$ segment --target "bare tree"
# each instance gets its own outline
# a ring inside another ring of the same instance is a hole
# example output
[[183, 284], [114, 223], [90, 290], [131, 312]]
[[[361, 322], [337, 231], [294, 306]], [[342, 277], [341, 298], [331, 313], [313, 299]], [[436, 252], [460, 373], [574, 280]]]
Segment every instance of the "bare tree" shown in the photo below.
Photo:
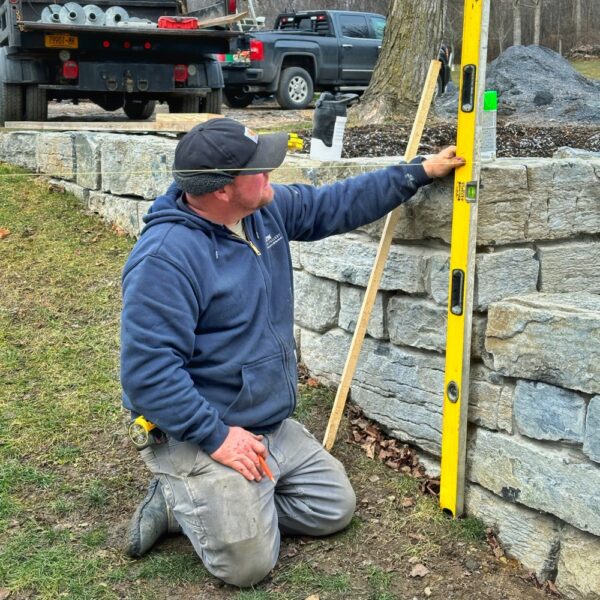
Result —
[[575, 36], [576, 38], [575, 43], [580, 45], [581, 41], [582, 23], [582, 19], [581, 0], [575, 0], [574, 5]]
[[443, 31], [444, 0], [393, 0], [390, 8], [380, 56], [374, 71], [369, 87], [363, 96], [359, 105], [350, 111], [350, 122], [376, 124], [396, 119], [415, 110], [418, 104], [431, 59], [437, 58]]
[[534, 0], [534, 28], [533, 45], [540, 45], [541, 29], [541, 20], [542, 0]]
[[513, 45], [522, 45], [521, 20], [521, 0], [513, 0]]

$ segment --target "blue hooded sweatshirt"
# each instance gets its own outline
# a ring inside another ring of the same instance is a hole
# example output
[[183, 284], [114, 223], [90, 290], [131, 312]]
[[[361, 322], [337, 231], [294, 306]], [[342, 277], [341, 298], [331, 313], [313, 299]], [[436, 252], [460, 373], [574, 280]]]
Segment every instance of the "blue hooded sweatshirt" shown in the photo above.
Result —
[[164, 195], [157, 198], [145, 219], [146, 225], [125, 266], [123, 277], [123, 306], [121, 340], [121, 374], [124, 406], [135, 415], [141, 414], [174, 439], [195, 443], [210, 454], [220, 447], [228, 433], [228, 426], [241, 426], [255, 433], [269, 432], [295, 411], [297, 369], [293, 331], [293, 274], [288, 240], [311, 241], [348, 231], [378, 219], [415, 194], [419, 187], [430, 182], [418, 158], [414, 164], [395, 166], [317, 188], [305, 185], [273, 185], [274, 201], [242, 220], [248, 242], [226, 228], [201, 218], [185, 204], [182, 192], [173, 184]]

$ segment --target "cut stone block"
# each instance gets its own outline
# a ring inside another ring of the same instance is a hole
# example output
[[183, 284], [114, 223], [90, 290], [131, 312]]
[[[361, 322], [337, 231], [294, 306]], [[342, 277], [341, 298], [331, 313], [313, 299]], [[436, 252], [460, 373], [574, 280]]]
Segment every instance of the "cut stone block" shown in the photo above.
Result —
[[532, 438], [555, 441], [563, 440], [582, 444], [585, 426], [586, 406], [584, 398], [575, 392], [543, 383], [519, 380], [516, 385], [514, 399], [514, 414], [517, 427], [520, 433]]
[[541, 291], [549, 293], [585, 291], [600, 294], [600, 270], [598, 266], [600, 262], [600, 242], [587, 242], [563, 243], [548, 245], [540, 245], [539, 250], [541, 269]]
[[[365, 290], [361, 288], [345, 285], [341, 285], [340, 290], [340, 310], [338, 324], [341, 328], [347, 331], [354, 332], [361, 311]], [[377, 293], [367, 328], [367, 334], [378, 339], [388, 339], [386, 320], [386, 315], [387, 297], [382, 293]]]
[[139, 207], [139, 200], [130, 198], [118, 197], [100, 192], [90, 192], [88, 200], [88, 207], [92, 212], [96, 212], [106, 221], [116, 225], [132, 236], [137, 236], [140, 230], [138, 213]]
[[568, 294], [537, 294], [507, 299], [490, 306], [486, 334], [486, 350], [493, 355], [493, 370], [508, 376], [546, 382], [562, 387], [593, 394], [600, 393], [600, 296], [581, 292]]
[[4, 132], [0, 134], [0, 160], [28, 169], [32, 171], [37, 171], [38, 164], [37, 159], [37, 144], [38, 132]]
[[583, 452], [593, 460], [600, 463], [600, 396], [594, 396], [590, 401], [587, 412]]
[[556, 569], [559, 547], [559, 528], [557, 520], [528, 509], [509, 503], [494, 494], [475, 484], [467, 485], [465, 502], [466, 512], [479, 518], [487, 525], [495, 528], [503, 547], [508, 555], [517, 559], [529, 570], [533, 570], [542, 582], [553, 577]]
[[590, 490], [600, 490], [600, 469], [594, 464], [574, 452], [502, 433], [488, 431], [480, 428], [471, 435], [468, 452], [468, 478], [500, 496], [505, 500], [523, 505], [552, 514], [581, 530], [600, 535], [600, 505], [597, 494]]
[[319, 332], [323, 332], [337, 325], [339, 309], [339, 303], [338, 284], [333, 281], [316, 277], [303, 271], [295, 271], [294, 276], [295, 300], [295, 321], [301, 326]]
[[70, 133], [47, 133], [37, 138], [37, 168], [38, 172], [54, 177], [71, 181], [75, 181], [75, 161], [74, 134]]
[[92, 133], [75, 133], [74, 137], [75, 160], [76, 166], [76, 183], [81, 186], [93, 190], [99, 190], [101, 187], [101, 171], [102, 167], [101, 158], [101, 141], [102, 137]]
[[561, 536], [561, 546], [556, 583], [557, 587], [567, 598], [589, 600], [600, 600], [600, 538], [595, 536], [583, 533], [571, 527], [565, 527]]
[[136, 136], [133, 141], [131, 135], [113, 134], [103, 138], [101, 149], [102, 172], [102, 191], [117, 195], [137, 196], [150, 200], [164, 193], [173, 180], [171, 173], [176, 140], [170, 140], [149, 136]]

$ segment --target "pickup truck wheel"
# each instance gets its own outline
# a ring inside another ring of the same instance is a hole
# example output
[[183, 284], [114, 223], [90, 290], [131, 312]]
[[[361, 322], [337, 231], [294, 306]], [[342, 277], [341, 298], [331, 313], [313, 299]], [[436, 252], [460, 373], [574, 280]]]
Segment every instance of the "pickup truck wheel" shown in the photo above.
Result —
[[154, 112], [156, 104], [156, 100], [149, 100], [145, 101], [141, 100], [126, 100], [123, 106], [123, 109], [125, 113], [130, 119], [145, 120], [149, 118]]
[[227, 106], [231, 108], [245, 108], [251, 104], [255, 98], [255, 93], [246, 93], [239, 89], [232, 89], [224, 91], [224, 101]]
[[6, 121], [18, 121], [23, 119], [23, 89], [20, 85], [12, 84], [0, 83], [0, 126], [3, 126]]
[[217, 114], [221, 114], [222, 110], [223, 96], [223, 90], [220, 88], [214, 89], [206, 95], [206, 97], [201, 103], [201, 112], [208, 113]]
[[41, 89], [36, 83], [31, 85], [27, 85], [25, 91], [25, 120], [30, 121], [46, 121], [48, 117], [48, 107], [46, 89]]
[[198, 96], [193, 96], [186, 96], [173, 98], [167, 101], [170, 113], [198, 113], [200, 106], [200, 100]]
[[298, 67], [287, 67], [281, 74], [278, 91], [276, 97], [278, 102], [282, 108], [289, 109], [302, 109], [307, 107], [313, 99], [314, 87], [312, 79], [310, 75], [305, 69]]

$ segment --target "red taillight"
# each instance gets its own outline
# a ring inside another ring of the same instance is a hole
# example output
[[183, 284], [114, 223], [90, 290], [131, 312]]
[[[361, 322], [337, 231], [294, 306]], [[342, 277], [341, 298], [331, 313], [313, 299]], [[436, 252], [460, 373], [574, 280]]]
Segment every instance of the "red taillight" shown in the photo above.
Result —
[[131, 47], [131, 42], [129, 41], [124, 41], [123, 44], [123, 48], [126, 49], [130, 49]]
[[188, 69], [186, 65], [179, 64], [174, 66], [174, 81], [177, 82], [182, 83], [186, 81], [188, 77]]
[[250, 42], [250, 61], [262, 61], [264, 58], [264, 45], [262, 41], [252, 39]]
[[143, 44], [144, 49], [148, 50], [152, 48], [152, 46], [151, 42], [147, 41]]
[[111, 44], [110, 41], [106, 40], [105, 39], [102, 43], [102, 46], [105, 48], [110, 48]]
[[237, 12], [237, 0], [229, 0], [228, 3], [228, 9], [227, 7], [228, 14], [236, 14]]
[[77, 79], [79, 70], [78, 65], [75, 61], [70, 60], [63, 63], [62, 74], [64, 79]]

